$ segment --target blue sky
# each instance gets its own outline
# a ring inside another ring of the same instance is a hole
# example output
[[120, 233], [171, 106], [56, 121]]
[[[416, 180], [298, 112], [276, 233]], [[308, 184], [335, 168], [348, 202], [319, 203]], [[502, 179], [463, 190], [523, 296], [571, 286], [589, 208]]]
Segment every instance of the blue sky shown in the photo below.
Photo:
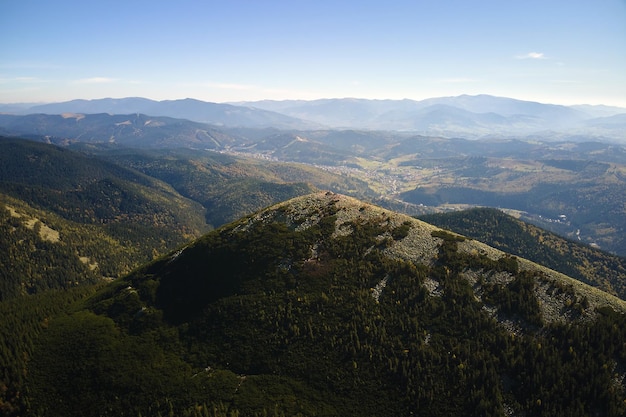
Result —
[[215, 102], [273, 99], [308, 99], [340, 97], [383, 99], [419, 99], [466, 94], [489, 94], [559, 104], [606, 104], [626, 107], [626, 0], [523, 0], [477, 1], [439, 0], [385, 1], [297, 0], [143, 1], [1, 0], [0, 5], [0, 102], [9, 103], [138, 96], [160, 100], [190, 97]]

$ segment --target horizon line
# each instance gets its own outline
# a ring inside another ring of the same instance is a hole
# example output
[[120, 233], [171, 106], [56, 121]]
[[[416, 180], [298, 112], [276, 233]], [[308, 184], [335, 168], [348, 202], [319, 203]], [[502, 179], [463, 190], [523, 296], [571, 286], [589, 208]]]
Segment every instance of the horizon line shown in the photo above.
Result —
[[92, 98], [77, 98], [66, 100], [53, 101], [9, 102], [0, 102], [0, 105], [29, 106], [35, 106], [51, 104], [60, 104], [75, 101], [125, 100], [128, 99], [141, 99], [158, 102], [194, 100], [206, 103], [223, 104], [240, 104], [260, 102], [278, 102], [297, 101], [308, 102], [338, 100], [386, 101], [409, 101], [418, 102], [435, 99], [470, 97], [479, 97], [483, 96], [487, 97], [514, 100], [525, 102], [569, 107], [572, 106], [601, 106], [621, 108], [626, 109], [626, 103], [621, 105], [601, 103], [579, 102], [572, 104], [565, 104], [534, 99], [522, 99], [514, 97], [496, 95], [484, 93], [476, 94], [468, 94], [453, 95], [433, 96], [421, 99], [415, 99], [406, 97], [401, 99], [387, 98], [369, 98], [352, 96], [338, 97], [323, 97], [312, 99], [301, 99], [297, 98], [275, 99], [238, 100], [232, 101], [212, 101], [191, 97], [155, 99], [143, 96], [109, 97], [111, 96]]

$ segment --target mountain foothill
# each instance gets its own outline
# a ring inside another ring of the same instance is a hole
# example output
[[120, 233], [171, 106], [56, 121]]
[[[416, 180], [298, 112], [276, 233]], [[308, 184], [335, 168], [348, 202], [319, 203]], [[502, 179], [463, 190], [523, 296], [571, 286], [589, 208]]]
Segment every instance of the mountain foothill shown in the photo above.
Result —
[[84, 100], [44, 105], [0, 106], [0, 283], [0, 415], [13, 416], [613, 416], [626, 415], [626, 211], [626, 149], [619, 133], [626, 110], [604, 106], [558, 106], [482, 95], [412, 101], [341, 99], [220, 104], [188, 99], [158, 102], [141, 98]]

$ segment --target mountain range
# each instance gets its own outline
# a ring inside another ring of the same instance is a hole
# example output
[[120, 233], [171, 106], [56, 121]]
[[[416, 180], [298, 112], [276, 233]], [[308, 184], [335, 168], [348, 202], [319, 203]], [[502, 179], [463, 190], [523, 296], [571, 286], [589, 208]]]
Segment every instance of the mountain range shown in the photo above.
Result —
[[101, 113], [118, 114], [142, 113], [147, 115], [180, 118], [219, 126], [294, 129], [306, 130], [323, 128], [407, 131], [427, 135], [474, 138], [497, 135], [506, 137], [523, 136], [541, 133], [544, 137], [569, 138], [578, 136], [615, 141], [623, 141], [624, 117], [612, 117], [626, 112], [624, 108], [605, 106], [566, 106], [540, 103], [486, 95], [464, 96], [435, 98], [418, 101], [408, 100], [326, 99], [306, 101], [298, 100], [243, 102], [230, 104], [205, 102], [191, 99], [156, 101], [143, 98], [133, 98], [82, 100], [30, 106], [0, 105], [0, 111], [21, 114], [43, 113], [48, 114], [76, 113], [85, 114]]
[[242, 106], [238, 106], [222, 103], [214, 103], [191, 99], [157, 101], [144, 98], [132, 98], [84, 100], [79, 99], [67, 102], [44, 104], [27, 107], [13, 113], [24, 114], [53, 114], [74, 113], [89, 114], [106, 113], [115, 115], [140, 113], [152, 116], [163, 116], [184, 119], [221, 126], [297, 128], [310, 128], [319, 126], [274, 112]]
[[475, 138], [495, 135], [508, 137], [515, 136], [523, 136], [540, 132], [546, 136], [559, 132], [566, 136], [571, 135], [576, 132], [596, 137], [606, 135], [615, 139], [623, 139], [609, 120], [603, 118], [626, 113], [626, 109], [606, 106], [566, 106], [540, 103], [486, 95], [463, 96], [432, 98], [419, 101], [402, 100], [329, 99], [309, 101], [265, 101], [245, 103], [250, 106], [279, 112], [290, 116], [313, 121], [336, 128], [408, 131], [428, 135]]

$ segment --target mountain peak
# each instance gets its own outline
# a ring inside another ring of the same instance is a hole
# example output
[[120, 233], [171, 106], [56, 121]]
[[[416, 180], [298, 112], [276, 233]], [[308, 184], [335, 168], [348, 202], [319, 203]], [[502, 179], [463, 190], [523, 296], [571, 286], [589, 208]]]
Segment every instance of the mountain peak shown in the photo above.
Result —
[[[458, 278], [469, 284], [476, 299], [503, 322], [512, 321], [511, 317], [492, 305], [486, 289], [506, 287], [523, 275], [533, 291], [527, 295], [536, 300], [537, 316], [543, 324], [593, 319], [599, 308], [608, 306], [615, 311], [626, 312], [626, 303], [618, 298], [533, 262], [513, 256], [475, 240], [469, 239], [400, 213], [395, 212], [343, 195], [330, 192], [320, 192], [294, 198], [257, 212], [207, 235], [166, 259], [150, 267], [145, 273], [162, 275], [160, 305], [176, 322], [200, 311], [210, 302], [247, 291], [251, 288], [263, 288], [267, 291], [285, 290], [306, 280], [310, 285], [321, 285], [302, 276], [316, 275], [318, 270], [331, 270], [339, 259], [352, 259], [355, 264], [373, 262], [399, 262], [424, 268], [454, 270]], [[229, 259], [235, 263], [227, 267], [224, 273], [234, 278], [209, 282], [200, 277], [218, 261], [214, 253], [220, 253], [219, 262]], [[445, 279], [426, 277], [424, 283], [432, 296], [437, 296], [445, 286]], [[276, 280], [260, 281], [259, 276], [272, 276], [288, 274], [291, 284], [280, 283], [275, 289]], [[378, 281], [367, 281], [367, 288], [373, 289], [383, 277], [377, 277]], [[198, 271], [199, 275], [185, 273], [183, 285], [179, 280], [184, 271]], [[529, 324], [517, 317], [518, 326], [525, 327]]]
[[[162, 398], [175, 399], [169, 409], [184, 410], [227, 410], [221, 415], [263, 415], [275, 410], [275, 414], [312, 416], [411, 415], [417, 410], [426, 415], [506, 415], [542, 415], [541, 406], [563, 411], [554, 415], [589, 415], [600, 407], [623, 408], [624, 355], [624, 303], [541, 267], [419, 220], [338, 194], [321, 192], [288, 200], [231, 223], [162, 258], [105, 288], [85, 303], [87, 309], [52, 323], [30, 367], [32, 403], [39, 409], [66, 416], [91, 406], [98, 411], [107, 405], [115, 415], [149, 414]], [[88, 396], [90, 387], [98, 387], [96, 400]], [[581, 402], [572, 404], [569, 387]]]

